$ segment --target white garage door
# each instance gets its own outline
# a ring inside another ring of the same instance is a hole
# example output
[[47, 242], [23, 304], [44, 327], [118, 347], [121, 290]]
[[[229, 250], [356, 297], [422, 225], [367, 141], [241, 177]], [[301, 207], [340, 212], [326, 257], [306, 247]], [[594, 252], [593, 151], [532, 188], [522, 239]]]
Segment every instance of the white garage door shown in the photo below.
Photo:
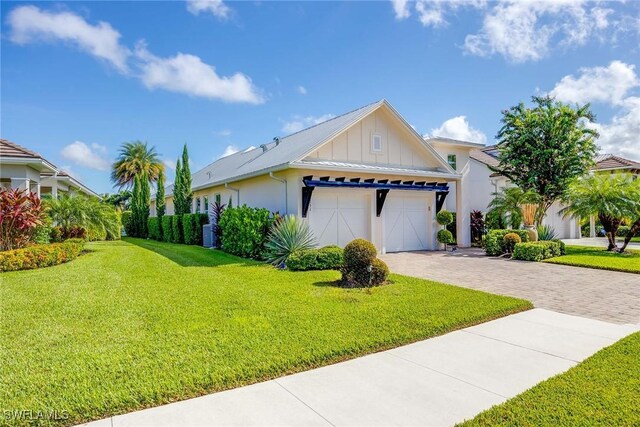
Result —
[[371, 218], [370, 209], [370, 197], [366, 194], [362, 194], [355, 190], [339, 192], [333, 189], [316, 188], [312, 196], [308, 217], [310, 226], [319, 245], [338, 245], [343, 247], [352, 240], [356, 238], [363, 238], [371, 240], [370, 225]]
[[430, 197], [423, 195], [394, 194], [390, 192], [383, 207], [385, 243], [385, 248], [387, 252], [422, 250], [431, 249], [430, 244], [428, 221], [428, 208]]

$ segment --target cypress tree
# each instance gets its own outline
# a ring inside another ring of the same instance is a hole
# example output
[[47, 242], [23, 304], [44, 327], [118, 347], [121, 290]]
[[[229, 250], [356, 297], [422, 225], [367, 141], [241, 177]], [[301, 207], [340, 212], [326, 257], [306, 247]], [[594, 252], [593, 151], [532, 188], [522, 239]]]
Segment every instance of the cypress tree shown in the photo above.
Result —
[[140, 181], [141, 181], [141, 194], [139, 211], [140, 219], [140, 237], [144, 238], [148, 238], [148, 221], [150, 210], [149, 211], [150, 201], [150, 182], [147, 175], [144, 173]]
[[162, 234], [161, 222], [166, 210], [165, 198], [164, 183], [164, 172], [162, 168], [159, 173], [157, 182], [156, 201], [156, 214], [158, 218], [158, 222]]
[[175, 178], [173, 190], [174, 215], [178, 215], [183, 213], [184, 199], [184, 195], [182, 181], [182, 168], [181, 161], [179, 158], [176, 163]]
[[132, 210], [131, 219], [132, 225], [131, 229], [132, 233], [132, 237], [140, 237], [140, 216], [141, 196], [142, 198], [141, 189], [141, 183], [139, 175], [135, 175], [131, 201], [131, 212]]
[[183, 210], [182, 214], [187, 214], [191, 213], [192, 205], [192, 195], [191, 186], [192, 182], [189, 163], [189, 159], [187, 147], [186, 142], [183, 148], [182, 159], [182, 180], [181, 180], [184, 197], [183, 196], [184, 202]]

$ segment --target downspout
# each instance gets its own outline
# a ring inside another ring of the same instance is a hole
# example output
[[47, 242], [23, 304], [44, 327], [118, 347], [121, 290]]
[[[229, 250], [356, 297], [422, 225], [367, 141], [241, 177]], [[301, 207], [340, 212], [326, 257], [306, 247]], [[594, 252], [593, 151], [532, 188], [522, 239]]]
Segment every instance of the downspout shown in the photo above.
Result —
[[240, 205], [240, 190], [236, 188], [229, 186], [229, 184], [225, 182], [224, 187], [226, 188], [233, 191], [236, 191], [237, 194], [236, 207], [239, 207]]
[[282, 178], [277, 177], [272, 173], [274, 172], [269, 172], [269, 177], [274, 180], [275, 180], [284, 184], [285, 188], [285, 215], [288, 214], [288, 189], [287, 180]]

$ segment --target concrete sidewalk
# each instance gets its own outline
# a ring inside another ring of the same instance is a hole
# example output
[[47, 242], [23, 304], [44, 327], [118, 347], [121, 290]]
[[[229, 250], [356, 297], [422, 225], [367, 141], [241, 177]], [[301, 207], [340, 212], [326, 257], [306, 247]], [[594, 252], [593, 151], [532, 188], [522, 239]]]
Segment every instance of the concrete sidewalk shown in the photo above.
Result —
[[564, 371], [606, 346], [637, 330], [639, 326], [619, 325], [538, 309], [534, 309], [417, 343], [265, 382], [110, 418], [87, 424], [93, 427], [234, 425], [241, 426], [360, 425], [407, 425], [448, 426], [467, 419], [526, 390], [539, 382]]
[[[579, 239], [561, 239], [566, 245], [602, 247], [604, 249], [606, 249], [608, 245], [607, 239], [604, 237], [598, 237], [594, 238], [588, 237], [584, 237]], [[626, 249], [640, 250], [640, 243], [630, 242]], [[618, 247], [622, 246], [624, 241], [624, 237], [617, 237], [616, 240]]]

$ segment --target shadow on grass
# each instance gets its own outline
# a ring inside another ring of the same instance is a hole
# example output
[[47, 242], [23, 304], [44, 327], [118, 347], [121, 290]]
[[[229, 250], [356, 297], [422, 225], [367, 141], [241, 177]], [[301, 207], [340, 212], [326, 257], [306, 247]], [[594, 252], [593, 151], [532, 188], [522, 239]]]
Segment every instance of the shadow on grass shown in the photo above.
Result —
[[127, 237], [122, 240], [124, 241], [154, 252], [184, 267], [202, 266], [209, 267], [214, 267], [226, 265], [246, 266], [248, 267], [265, 265], [257, 261], [241, 258], [224, 252], [220, 250], [204, 248], [204, 247], [170, 243]]

